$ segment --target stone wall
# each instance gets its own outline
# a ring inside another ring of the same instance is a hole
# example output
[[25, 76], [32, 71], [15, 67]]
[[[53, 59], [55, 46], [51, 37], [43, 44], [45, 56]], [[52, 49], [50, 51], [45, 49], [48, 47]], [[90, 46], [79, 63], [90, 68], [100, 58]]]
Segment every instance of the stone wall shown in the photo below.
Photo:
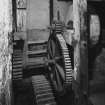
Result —
[[10, 97], [11, 93], [10, 88], [11, 90], [10, 86], [11, 88], [11, 72], [12, 68], [11, 63], [11, 54], [10, 52], [12, 48], [10, 44], [13, 44], [11, 43], [10, 43], [9, 39], [11, 39], [10, 36], [11, 36], [12, 28], [12, 4], [11, 0], [0, 0], [0, 105], [11, 105], [11, 101]]

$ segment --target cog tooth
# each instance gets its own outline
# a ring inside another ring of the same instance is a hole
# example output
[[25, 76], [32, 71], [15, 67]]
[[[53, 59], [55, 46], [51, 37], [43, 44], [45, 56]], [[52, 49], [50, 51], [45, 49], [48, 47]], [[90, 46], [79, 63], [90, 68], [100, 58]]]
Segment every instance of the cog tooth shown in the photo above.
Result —
[[63, 56], [64, 63], [65, 67], [64, 66], [65, 72], [65, 81], [66, 85], [73, 83], [72, 82], [72, 76], [73, 72], [72, 65], [72, 60], [70, 54], [70, 50], [69, 50], [65, 40], [62, 34], [63, 34], [63, 26], [61, 24], [55, 23], [55, 25], [56, 31], [55, 29], [56, 33], [56, 36], [60, 44], [61, 48], [61, 52]]
[[67, 57], [65, 57], [65, 60], [71, 60], [71, 58]]
[[65, 66], [66, 70], [70, 70], [68, 69], [72, 70], [72, 66], [71, 65], [69, 66]]
[[71, 61], [69, 60], [65, 60], [66, 63], [71, 63]]
[[38, 76], [33, 76], [32, 79], [32, 83], [34, 90], [36, 98], [36, 101], [38, 105], [57, 105], [57, 103], [56, 103], [52, 88], [51, 87], [49, 82], [44, 76], [40, 75]]
[[63, 48], [63, 51], [68, 51], [68, 49], [67, 48]]
[[72, 68], [68, 68], [65, 70], [69, 71], [72, 71]]
[[71, 66], [71, 63], [65, 63], [66, 66]]
[[65, 59], [66, 57], [70, 57], [69, 56], [68, 54], [64, 54]]
[[72, 79], [72, 74], [73, 72], [71, 63], [71, 59], [69, 55], [69, 51], [66, 44], [64, 39], [62, 35], [60, 34], [57, 35], [57, 36], [59, 40], [61, 45], [64, 58], [65, 62], [66, 76], [66, 83], [71, 83]]
[[65, 54], [63, 55], [69, 55], [69, 52], [67, 51], [62, 52]]

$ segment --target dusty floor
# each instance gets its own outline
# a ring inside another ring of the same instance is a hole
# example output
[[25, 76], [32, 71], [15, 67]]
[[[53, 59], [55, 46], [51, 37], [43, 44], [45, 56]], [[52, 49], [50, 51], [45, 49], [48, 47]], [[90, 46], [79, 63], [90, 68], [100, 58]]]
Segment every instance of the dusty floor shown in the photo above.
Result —
[[15, 96], [14, 101], [14, 105], [35, 105], [35, 101], [33, 91], [31, 84], [31, 79], [29, 78], [27, 79], [23, 79], [25, 80], [18, 83], [20, 84], [17, 84], [17, 88], [15, 88], [15, 91], [14, 98]]
[[[31, 78], [27, 78], [29, 79], [24, 79], [24, 80], [19, 82], [19, 83], [16, 84], [15, 88], [14, 92], [15, 90], [14, 94], [15, 92], [14, 97], [15, 97], [14, 100], [14, 105], [36, 105], [35, 97], [34, 94], [31, 82]], [[72, 102], [71, 98], [71, 94], [70, 96], [66, 95], [64, 97], [60, 97], [60, 100], [59, 98], [57, 102], [58, 104], [59, 105], [68, 105]]]

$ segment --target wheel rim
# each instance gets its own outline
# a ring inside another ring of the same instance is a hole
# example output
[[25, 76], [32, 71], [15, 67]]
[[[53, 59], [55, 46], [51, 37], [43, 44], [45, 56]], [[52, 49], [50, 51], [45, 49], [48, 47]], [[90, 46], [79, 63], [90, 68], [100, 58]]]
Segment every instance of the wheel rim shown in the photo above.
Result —
[[61, 48], [60, 50], [61, 47], [59, 43], [59, 41], [54, 38], [53, 38], [49, 40], [48, 45], [48, 59], [53, 61], [49, 64], [49, 68], [51, 69], [51, 79], [53, 83], [54, 87], [56, 90], [56, 91], [60, 93], [64, 93], [64, 86], [65, 76], [64, 65], [63, 56], [61, 52]]

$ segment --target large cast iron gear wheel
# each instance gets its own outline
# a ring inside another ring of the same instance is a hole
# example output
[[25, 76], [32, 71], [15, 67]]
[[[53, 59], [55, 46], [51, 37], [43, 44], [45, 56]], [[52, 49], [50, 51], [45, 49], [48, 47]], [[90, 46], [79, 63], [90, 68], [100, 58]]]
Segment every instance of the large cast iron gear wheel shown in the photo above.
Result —
[[63, 95], [66, 91], [66, 90], [69, 86], [69, 89], [72, 83], [72, 76], [73, 72], [72, 61], [70, 56], [70, 52], [64, 39], [62, 33], [63, 35], [63, 28], [62, 24], [58, 22], [58, 23], [55, 24], [56, 29], [54, 31], [52, 34], [53, 35], [50, 35], [48, 42], [48, 58], [49, 64], [48, 66], [50, 73], [51, 80], [56, 91], [61, 95]]
[[39, 105], [57, 105], [56, 100], [54, 96], [53, 90], [50, 84], [50, 83], [44, 75], [38, 75], [36, 76], [32, 76], [32, 84], [33, 86], [36, 99], [36, 104]]

